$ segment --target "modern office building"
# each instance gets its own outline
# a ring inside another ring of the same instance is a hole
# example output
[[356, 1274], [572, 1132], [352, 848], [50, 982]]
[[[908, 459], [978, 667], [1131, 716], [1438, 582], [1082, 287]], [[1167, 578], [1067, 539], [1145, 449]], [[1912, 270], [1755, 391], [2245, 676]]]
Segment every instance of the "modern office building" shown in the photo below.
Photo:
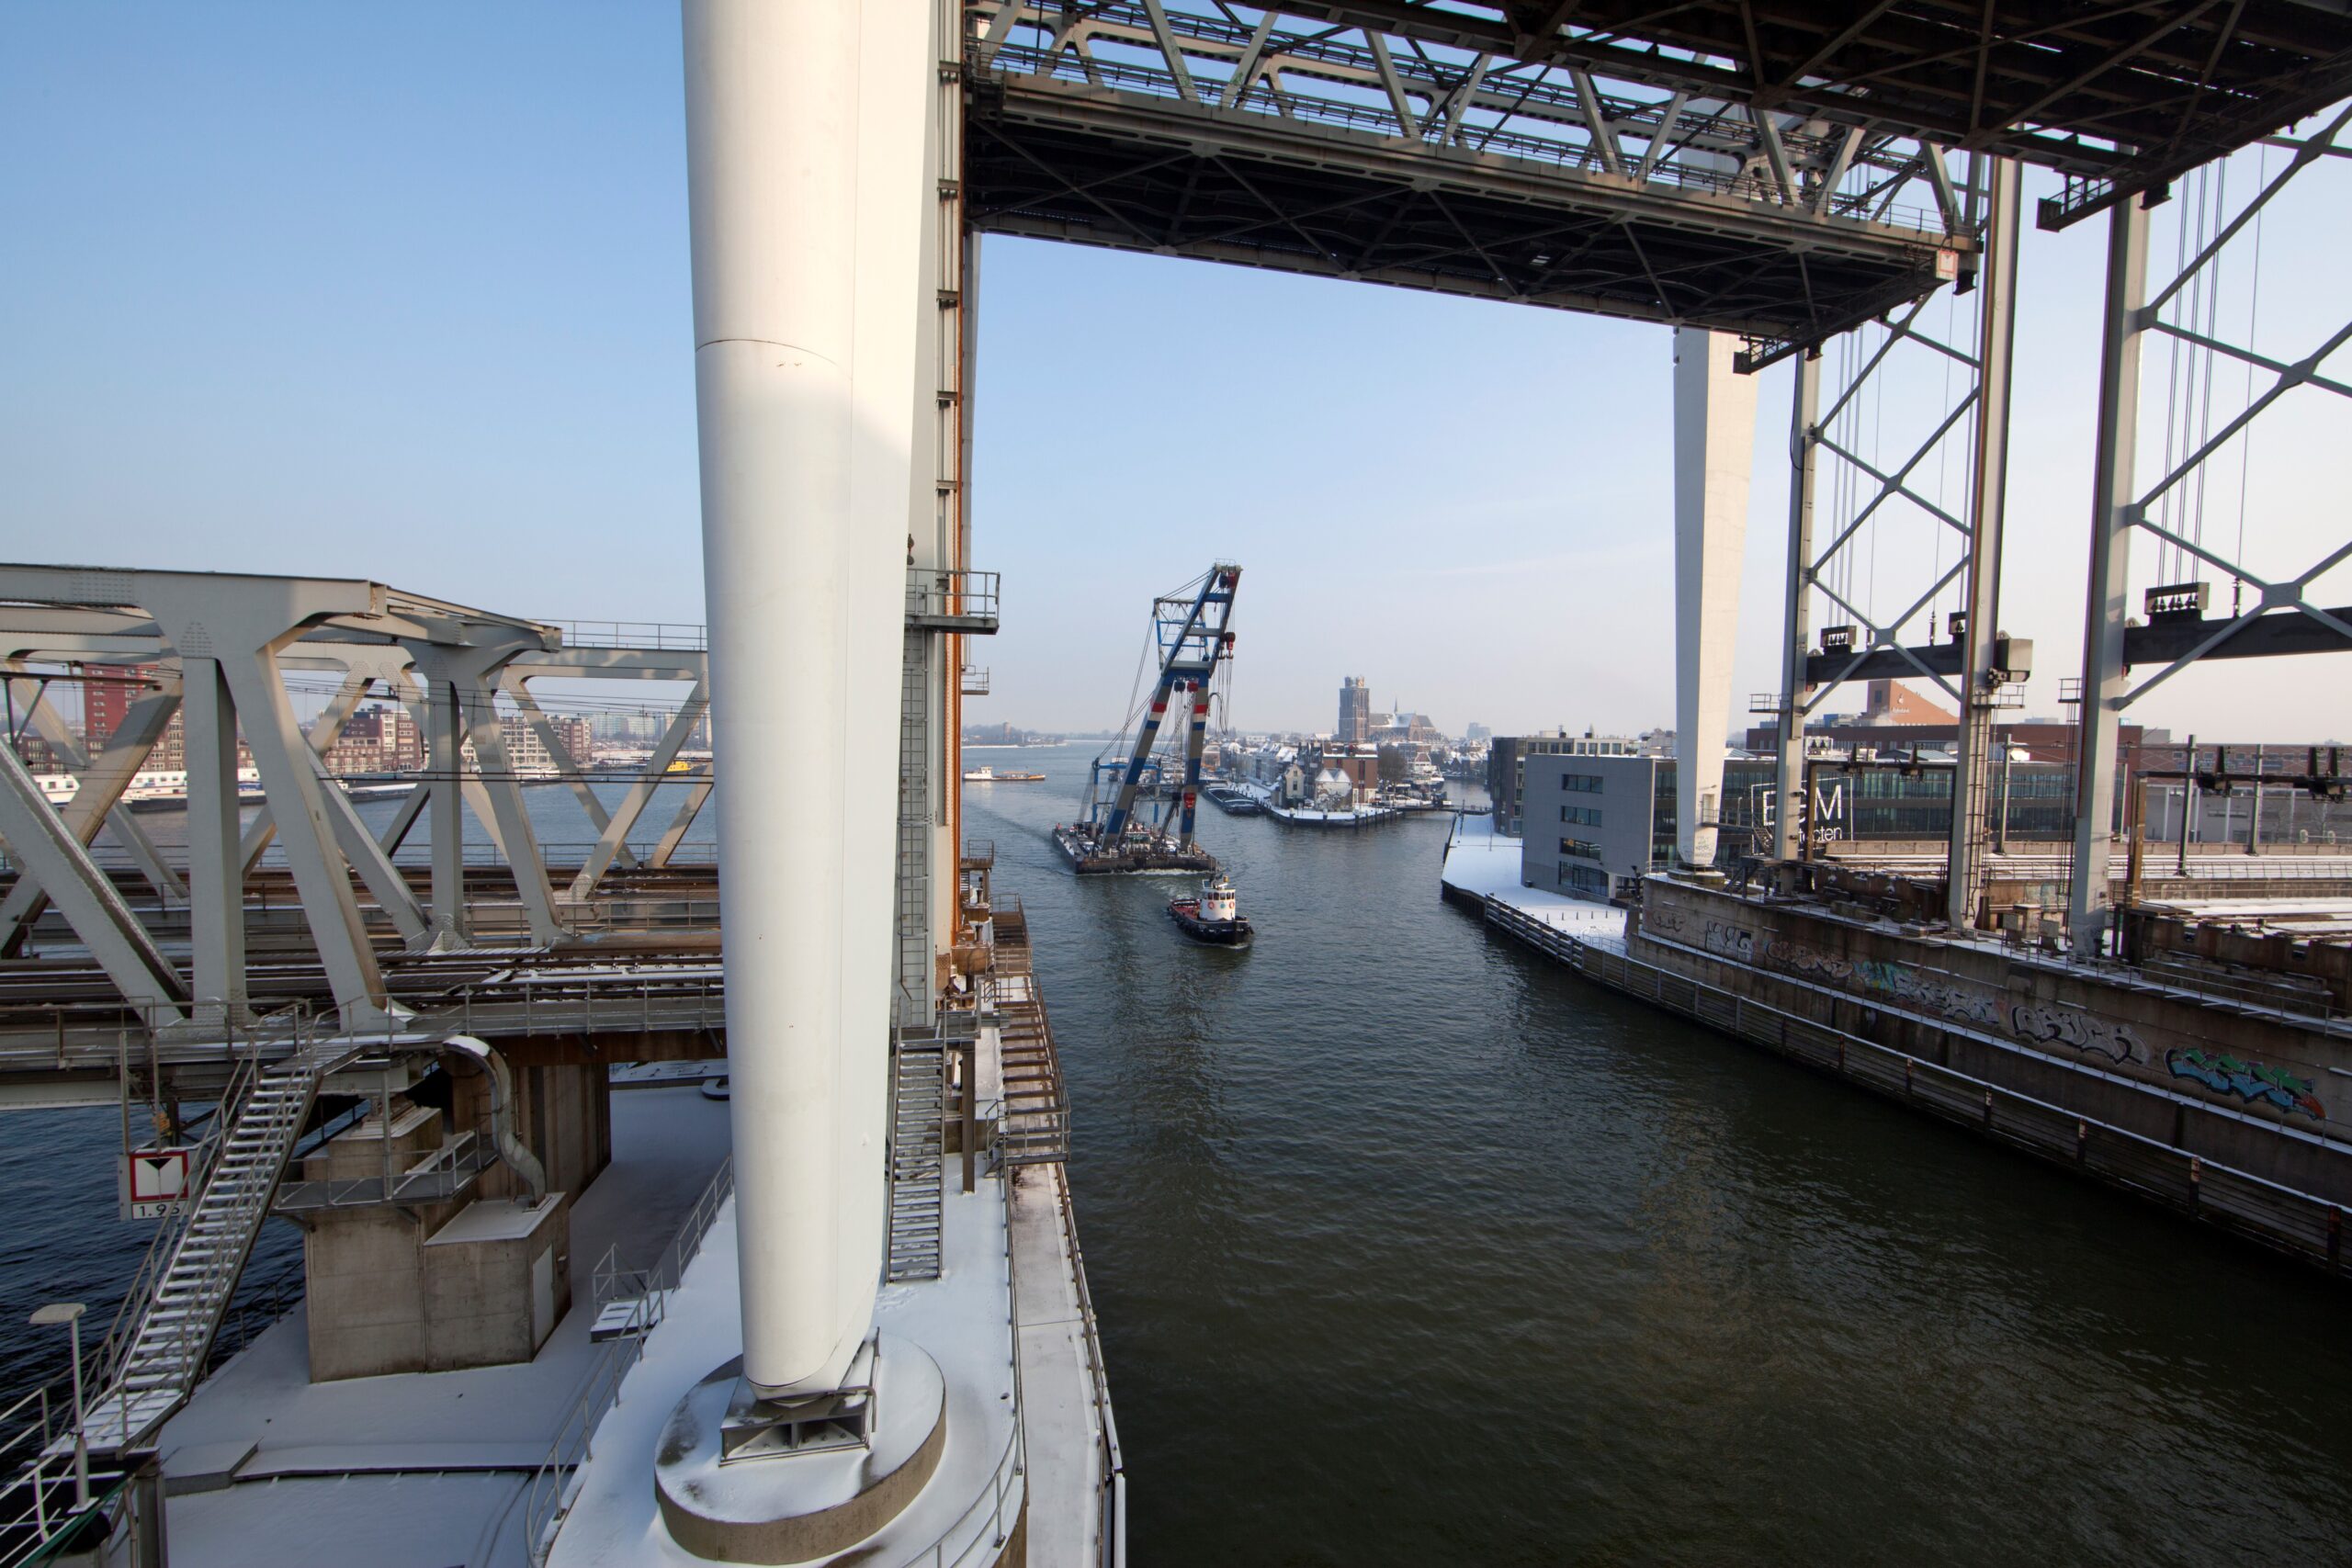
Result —
[[[1607, 750], [1532, 753], [1518, 757], [1512, 769], [1516, 828], [1497, 828], [1522, 838], [1522, 885], [1593, 899], [1624, 897], [1641, 874], [1671, 865], [1676, 838], [1678, 772], [1674, 759]], [[1890, 852], [1907, 845], [1939, 846], [1949, 832], [1952, 773], [1949, 761], [1856, 760], [1831, 756], [1814, 762], [1811, 822], [1818, 847], [1859, 840]], [[1993, 810], [2007, 822], [2001, 841], [2058, 844], [2069, 838], [2074, 770], [2065, 763], [2014, 762], [1995, 768]], [[1775, 764], [1770, 759], [1735, 758], [1726, 760], [1719, 805], [1718, 863], [1727, 866], [1754, 851], [1759, 834], [1776, 822]], [[2304, 830], [2317, 820], [2306, 804]]]
[[[1657, 863], [1658, 772], [1673, 763], [1656, 757], [1627, 751], [1531, 751], [1520, 760], [1520, 812], [1522, 824], [1522, 883], [1529, 886], [1600, 901], [1622, 896]], [[1665, 821], [1668, 847], [1671, 847], [1673, 825], [1670, 796]]]
[[1508, 836], [1519, 835], [1522, 825], [1521, 795], [1530, 759], [1566, 756], [1626, 756], [1639, 751], [1638, 743], [1626, 739], [1596, 737], [1589, 732], [1575, 737], [1563, 728], [1519, 737], [1496, 737], [1491, 740], [1487, 761], [1487, 789], [1493, 805], [1495, 831]]

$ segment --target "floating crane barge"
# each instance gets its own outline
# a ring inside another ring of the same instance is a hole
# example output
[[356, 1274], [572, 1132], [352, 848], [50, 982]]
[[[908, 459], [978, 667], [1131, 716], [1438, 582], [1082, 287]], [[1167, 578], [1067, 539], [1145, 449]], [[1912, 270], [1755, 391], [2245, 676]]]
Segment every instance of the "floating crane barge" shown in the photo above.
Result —
[[[1054, 840], [1079, 874], [1216, 873], [1218, 863], [1196, 843], [1194, 833], [1212, 680], [1231, 655], [1234, 639], [1230, 620], [1240, 568], [1219, 562], [1195, 582], [1154, 601], [1153, 637], [1161, 659], [1158, 678], [1123, 760], [1115, 758], [1116, 745], [1092, 763], [1086, 809], [1079, 822], [1055, 828]], [[1154, 753], [1172, 700], [1181, 698], [1189, 710], [1182, 787], [1171, 794], [1159, 787], [1163, 770]], [[1137, 800], [1148, 795], [1159, 802], [1157, 820], [1136, 813]]]

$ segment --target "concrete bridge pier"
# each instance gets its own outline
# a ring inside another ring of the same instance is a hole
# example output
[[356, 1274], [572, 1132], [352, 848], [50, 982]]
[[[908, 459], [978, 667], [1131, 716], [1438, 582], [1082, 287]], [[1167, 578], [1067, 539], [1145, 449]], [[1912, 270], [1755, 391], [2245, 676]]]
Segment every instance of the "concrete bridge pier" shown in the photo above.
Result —
[[1678, 762], [1676, 859], [1684, 867], [1706, 867], [1714, 860], [1752, 461], [1758, 396], [1755, 380], [1734, 370], [1738, 340], [1728, 334], [1679, 327], [1674, 333], [1676, 751]]
[[[501, 1052], [510, 1099], [502, 1103], [494, 1075], [461, 1053], [410, 1058], [393, 1069], [349, 1074], [325, 1091], [368, 1094], [365, 1115], [288, 1170], [279, 1209], [304, 1227], [309, 1368], [313, 1382], [530, 1360], [571, 1305], [571, 1213], [572, 1202], [611, 1159], [610, 1090], [606, 1063], [595, 1055], [522, 1041]], [[521, 1173], [499, 1155], [493, 1134], [503, 1123], [538, 1169]]]

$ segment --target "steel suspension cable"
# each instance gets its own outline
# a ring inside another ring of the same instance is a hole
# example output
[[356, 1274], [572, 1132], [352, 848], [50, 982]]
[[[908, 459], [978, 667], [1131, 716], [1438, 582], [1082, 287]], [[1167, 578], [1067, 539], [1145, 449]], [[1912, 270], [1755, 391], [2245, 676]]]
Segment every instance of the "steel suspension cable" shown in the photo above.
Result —
[[[2203, 351], [2203, 378], [2196, 446], [2190, 450], [2201, 450], [2211, 438], [2212, 388], [2218, 355], [2210, 346]], [[2211, 258], [2205, 304], [2205, 320], [2200, 333], [2210, 343], [2216, 341], [2224, 256], [2227, 248]], [[2218, 233], [2222, 224], [2226, 194], [2227, 159], [2206, 166], [2207, 184], [2211, 189], [2210, 219], [2200, 214], [2200, 229], [2210, 221], [2210, 232]], [[2192, 538], [2201, 546], [2207, 484], [2212, 465], [2210, 459], [2199, 465], [2192, 511]]]
[[[2246, 348], [2249, 355], [2258, 352], [2258, 315], [2261, 294], [2263, 225], [2267, 209], [2267, 202], [2256, 212]], [[2238, 502], [2237, 536], [2233, 558], [2242, 565], [2245, 560], [2248, 490], [2255, 424], [2249, 422], [2243, 433], [2240, 452], [2241, 481]], [[2267, 155], [2269, 149], [2266, 141], [2258, 152], [2257, 194], [2268, 189]], [[2232, 612], [2233, 616], [2241, 613], [2244, 585], [2243, 574], [2233, 573]], [[2249, 357], [2245, 363], [2244, 401], [2249, 406], [2253, 400], [2254, 363]]]
[[[2167, 339], [2166, 382], [2165, 415], [2164, 471], [2170, 473], [2175, 467], [2183, 361], [2187, 346], [2177, 338]], [[2174, 275], [2177, 279], [2186, 269], [2190, 254], [2188, 215], [2186, 208], [2179, 209], [2179, 220], [2176, 225], [2176, 256]], [[2177, 534], [2177, 490], [2169, 490], [2157, 500], [2158, 518], [2168, 532]], [[2159, 539], [2156, 549], [2158, 582], [2172, 581], [2174, 548], [2167, 540]], [[2196, 279], [2188, 285], [2193, 298]]]

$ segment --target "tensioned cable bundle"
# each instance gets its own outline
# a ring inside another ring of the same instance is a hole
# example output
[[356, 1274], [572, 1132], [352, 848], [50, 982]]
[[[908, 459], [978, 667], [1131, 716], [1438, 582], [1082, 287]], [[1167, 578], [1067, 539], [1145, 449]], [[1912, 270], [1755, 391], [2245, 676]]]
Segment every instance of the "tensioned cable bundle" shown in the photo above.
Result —
[[[2172, 313], [2174, 326], [2204, 342], [2168, 339], [2164, 457], [2165, 473], [2207, 445], [2212, 429], [2211, 396], [2217, 353], [2207, 344], [2215, 342], [2223, 278], [2222, 254], [2218, 252], [2188, 276]], [[2202, 564], [2188, 544], [2201, 546], [2209, 463], [2199, 463], [2191, 481], [2171, 486], [2156, 503], [2158, 525], [2187, 544], [2159, 539], [2156, 556], [2158, 578], [2166, 583], [2190, 581]], [[2175, 276], [2180, 277], [2225, 224], [2227, 160], [2198, 168], [2187, 180], [2188, 195], [2177, 230]]]
[[[2252, 271], [2246, 345], [2249, 355], [2258, 352], [2258, 327], [2262, 269], [2263, 227], [2267, 209], [2267, 203], [2255, 213]], [[2240, 477], [2236, 541], [2233, 555], [2237, 561], [2244, 563], [2254, 425], [2250, 422], [2241, 434]], [[2256, 195], [2269, 188], [2268, 146], [2266, 142], [2258, 151]], [[2250, 357], [2245, 361], [2243, 404], [2250, 406], [2254, 398], [2254, 364]], [[2233, 574], [2232, 615], [2242, 614], [2244, 577]]]

